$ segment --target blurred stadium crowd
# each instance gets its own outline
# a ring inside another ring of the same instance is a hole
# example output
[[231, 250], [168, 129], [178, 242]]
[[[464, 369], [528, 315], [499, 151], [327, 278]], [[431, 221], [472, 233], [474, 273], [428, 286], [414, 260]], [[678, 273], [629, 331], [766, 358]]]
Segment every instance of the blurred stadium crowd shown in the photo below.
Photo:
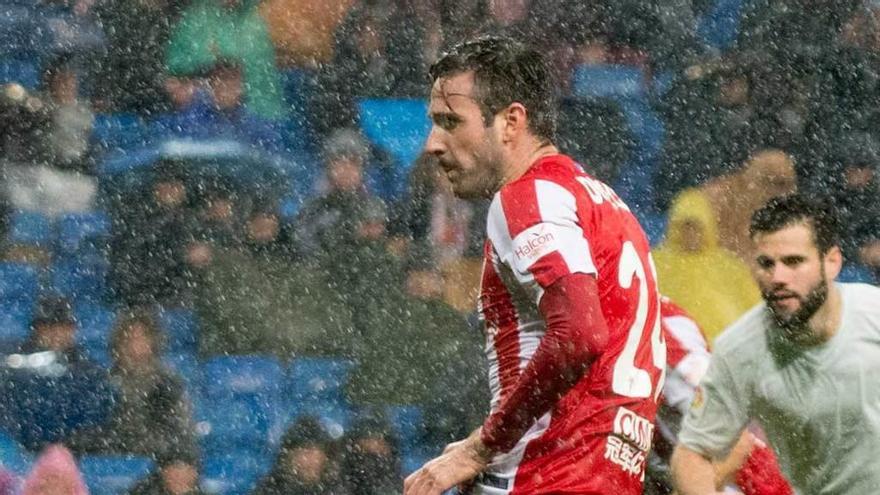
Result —
[[833, 202], [845, 224], [846, 281], [877, 281], [880, 276], [880, 3], [860, 0], [339, 0], [5, 0], [0, 8], [0, 142], [2, 165], [0, 243], [0, 344], [3, 352], [0, 415], [0, 494], [21, 483], [24, 493], [205, 493], [396, 493], [404, 474], [480, 422], [487, 403], [481, 363], [481, 332], [474, 314], [486, 204], [456, 199], [421, 147], [426, 132], [427, 67], [444, 47], [470, 34], [500, 32], [528, 40], [549, 56], [560, 85], [559, 145], [595, 175], [612, 184], [638, 215], [651, 239], [662, 292], [691, 312], [711, 338], [761, 298], [749, 274], [748, 216], [770, 197], [800, 189]]

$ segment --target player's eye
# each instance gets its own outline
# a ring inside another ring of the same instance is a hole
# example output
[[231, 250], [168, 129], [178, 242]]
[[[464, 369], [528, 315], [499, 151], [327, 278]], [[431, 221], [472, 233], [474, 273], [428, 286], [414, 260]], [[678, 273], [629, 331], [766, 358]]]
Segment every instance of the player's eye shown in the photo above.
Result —
[[793, 256], [791, 257], [787, 257], [782, 260], [785, 265], [789, 267], [795, 267], [804, 262], [805, 258], [798, 256]]
[[456, 128], [461, 121], [458, 117], [452, 115], [442, 114], [438, 114], [433, 117], [434, 124], [446, 130], [450, 131]]
[[769, 258], [765, 257], [759, 257], [756, 261], [757, 265], [760, 269], [767, 270], [771, 269], [775, 264], [773, 260]]

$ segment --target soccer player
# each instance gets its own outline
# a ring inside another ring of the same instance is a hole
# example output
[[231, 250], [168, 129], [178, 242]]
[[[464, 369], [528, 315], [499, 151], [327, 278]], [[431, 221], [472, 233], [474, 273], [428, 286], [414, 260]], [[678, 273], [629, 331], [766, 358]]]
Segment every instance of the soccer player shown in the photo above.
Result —
[[718, 338], [708, 371], [700, 385], [700, 390], [685, 419], [672, 462], [673, 477], [680, 495], [703, 495], [717, 493], [711, 461], [725, 456], [751, 419], [760, 423], [778, 456], [782, 469], [797, 492], [805, 494], [833, 493], [855, 495], [880, 494], [880, 385], [880, 289], [870, 285], [834, 283], [842, 264], [833, 212], [802, 196], [794, 195], [774, 199], [753, 214], [749, 232], [756, 248], [755, 276], [766, 302], [749, 311]]
[[[661, 323], [667, 347], [667, 369], [662, 402], [656, 418], [655, 441], [651, 453], [644, 495], [668, 494], [673, 492], [670, 479], [668, 462], [677, 439], [682, 417], [686, 414], [710, 362], [709, 347], [704, 333], [695, 320], [684, 310], [667, 297], [661, 297]], [[792, 490], [780, 472], [775, 456], [767, 445], [746, 429], [729, 456], [714, 465], [717, 484], [733, 483], [746, 495], [791, 495]]]
[[540, 54], [508, 38], [485, 37], [459, 44], [433, 65], [429, 114], [434, 123], [425, 150], [436, 156], [458, 197], [491, 197], [479, 308], [484, 319], [492, 398], [490, 416], [471, 436], [450, 446], [405, 480], [405, 495], [439, 494], [457, 484], [470, 484], [470, 494], [536, 494], [557, 493], [640, 495], [666, 359], [659, 321], [659, 298], [647, 240], [635, 217], [612, 189], [591, 176], [554, 146], [554, 87]]

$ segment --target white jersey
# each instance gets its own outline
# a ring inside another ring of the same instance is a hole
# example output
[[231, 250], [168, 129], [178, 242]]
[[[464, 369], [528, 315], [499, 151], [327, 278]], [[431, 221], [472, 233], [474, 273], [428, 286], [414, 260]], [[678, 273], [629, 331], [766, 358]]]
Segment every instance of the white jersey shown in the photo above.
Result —
[[724, 457], [751, 419], [759, 421], [777, 454], [783, 471], [798, 492], [804, 494], [877, 495], [880, 491], [880, 333], [880, 288], [863, 284], [837, 284], [842, 296], [842, 320], [838, 332], [824, 344], [807, 347], [795, 345], [783, 338], [764, 304], [754, 307], [717, 339], [710, 366], [684, 422], [678, 441], [692, 450], [714, 457]]

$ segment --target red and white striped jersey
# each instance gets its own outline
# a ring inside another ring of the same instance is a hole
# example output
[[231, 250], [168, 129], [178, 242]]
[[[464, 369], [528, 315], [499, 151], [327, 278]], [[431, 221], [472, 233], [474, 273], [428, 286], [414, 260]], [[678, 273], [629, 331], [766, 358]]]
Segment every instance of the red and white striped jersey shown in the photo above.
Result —
[[663, 393], [665, 402], [669, 405], [685, 412], [693, 397], [697, 386], [707, 371], [710, 359], [709, 347], [704, 333], [694, 319], [683, 309], [666, 297], [661, 297], [661, 322], [667, 346], [667, 375]]
[[485, 322], [493, 411], [498, 409], [543, 340], [546, 326], [537, 308], [545, 289], [561, 278], [574, 273], [593, 274], [597, 280], [601, 309], [608, 328], [608, 346], [593, 362], [586, 373], [545, 416], [539, 419], [512, 450], [495, 458], [483, 478], [493, 480], [476, 489], [477, 493], [589, 493], [640, 494], [644, 468], [666, 364], [665, 344], [660, 327], [660, 305], [655, 273], [646, 236], [628, 207], [609, 186], [591, 177], [567, 156], [555, 155], [539, 159], [522, 177], [504, 186], [494, 197], [489, 212], [479, 309]]

